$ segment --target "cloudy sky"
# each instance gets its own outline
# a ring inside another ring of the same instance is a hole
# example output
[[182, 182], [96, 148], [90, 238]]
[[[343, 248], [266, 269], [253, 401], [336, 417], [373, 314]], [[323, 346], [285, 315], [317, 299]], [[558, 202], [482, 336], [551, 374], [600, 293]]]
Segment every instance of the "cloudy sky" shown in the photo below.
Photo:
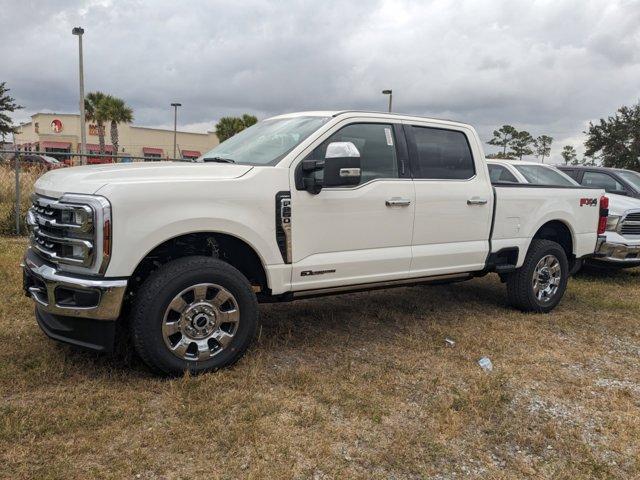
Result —
[[553, 160], [558, 161], [562, 145], [573, 144], [581, 151], [586, 124], [640, 99], [640, 1], [609, 0], [531, 1], [399, 1], [226, 1], [110, 0], [62, 1], [0, 0], [0, 76], [24, 109], [13, 117], [18, 123], [36, 111], [77, 112], [77, 39], [70, 34], [76, 24], [85, 27], [85, 90], [100, 90], [122, 97], [134, 108], [136, 125], [172, 126], [171, 101], [183, 103], [178, 119], [182, 129], [197, 131], [210, 130], [220, 116], [250, 112], [261, 118], [282, 112], [322, 109], [386, 109], [386, 99], [379, 91], [393, 88], [395, 111], [460, 120], [473, 124], [486, 141], [494, 128], [508, 122], [535, 135], [546, 134], [554, 137]]

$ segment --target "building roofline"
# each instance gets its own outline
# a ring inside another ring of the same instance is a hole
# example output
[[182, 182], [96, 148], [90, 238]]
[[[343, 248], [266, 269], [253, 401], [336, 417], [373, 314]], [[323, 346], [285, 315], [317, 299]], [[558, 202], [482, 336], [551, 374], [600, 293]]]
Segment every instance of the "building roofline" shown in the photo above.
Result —
[[[36, 115], [40, 115], [67, 116], [80, 117], [79, 113], [69, 113], [47, 112], [37, 112], [31, 115], [32, 120]], [[132, 128], [153, 130], [162, 131], [166, 131], [173, 132], [173, 129], [167, 129], [156, 127], [139, 126], [131, 124], [127, 124]], [[182, 133], [198, 135], [206, 135], [215, 134], [215, 132], [210, 130], [203, 132], [192, 132], [180, 130], [177, 130], [177, 133]], [[31, 122], [27, 122], [20, 125], [25, 125], [33, 122], [33, 120]]]

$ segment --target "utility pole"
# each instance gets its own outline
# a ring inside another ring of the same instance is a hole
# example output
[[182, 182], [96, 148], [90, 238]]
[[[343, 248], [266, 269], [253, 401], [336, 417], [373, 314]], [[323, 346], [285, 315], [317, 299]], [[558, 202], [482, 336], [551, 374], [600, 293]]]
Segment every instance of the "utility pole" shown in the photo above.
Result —
[[81, 159], [81, 164], [85, 165], [87, 161], [84, 155], [86, 152], [86, 128], [85, 107], [84, 84], [83, 59], [82, 38], [84, 31], [83, 27], [74, 27], [71, 34], [78, 36], [79, 46], [79, 80], [80, 98], [79, 102], [80, 112], [80, 130], [81, 136], [80, 153], [82, 154]]
[[382, 94], [387, 95], [389, 96], [388, 103], [388, 112], [391, 112], [392, 110], [392, 91], [391, 89], [387, 89], [382, 91]]
[[171, 106], [174, 107], [174, 132], [173, 153], [173, 159], [176, 159], [177, 147], [177, 108], [183, 105], [180, 104], [182, 103], [171, 103]]

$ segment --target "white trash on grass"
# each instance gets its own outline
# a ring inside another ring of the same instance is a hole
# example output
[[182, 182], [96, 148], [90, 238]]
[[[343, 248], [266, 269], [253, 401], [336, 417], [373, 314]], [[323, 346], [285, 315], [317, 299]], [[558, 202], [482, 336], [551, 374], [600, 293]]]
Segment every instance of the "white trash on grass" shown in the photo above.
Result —
[[483, 370], [487, 372], [491, 372], [493, 369], [493, 365], [491, 360], [487, 357], [483, 357], [478, 360], [478, 364]]

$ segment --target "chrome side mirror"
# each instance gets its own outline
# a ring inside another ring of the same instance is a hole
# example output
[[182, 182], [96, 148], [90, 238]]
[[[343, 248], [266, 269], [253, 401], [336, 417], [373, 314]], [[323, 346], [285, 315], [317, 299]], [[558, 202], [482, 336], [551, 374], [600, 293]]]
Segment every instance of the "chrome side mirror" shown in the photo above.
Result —
[[360, 153], [356, 146], [351, 142], [332, 142], [327, 147], [325, 155], [323, 186], [328, 187], [346, 186], [359, 184], [361, 179], [361, 166]]

